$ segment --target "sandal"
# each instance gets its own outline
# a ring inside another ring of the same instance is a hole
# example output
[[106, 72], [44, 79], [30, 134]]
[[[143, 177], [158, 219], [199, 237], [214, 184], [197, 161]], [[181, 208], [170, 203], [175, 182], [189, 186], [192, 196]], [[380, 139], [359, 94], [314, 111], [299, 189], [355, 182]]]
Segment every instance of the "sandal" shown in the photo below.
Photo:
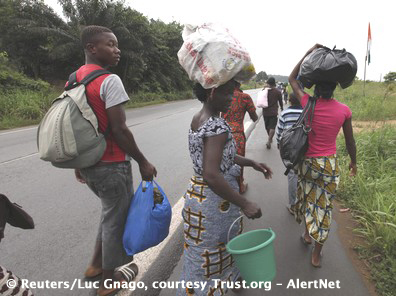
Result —
[[[122, 287], [123, 283], [128, 283], [132, 281], [137, 278], [138, 272], [138, 266], [134, 263], [131, 264], [126, 266], [121, 267], [117, 270], [116, 271], [120, 272], [124, 280], [119, 281]], [[122, 288], [105, 289], [101, 290], [100, 287], [97, 292], [97, 296], [113, 296], [117, 294]], [[136, 268], [136, 272], [130, 267], [131, 266], [135, 266]]]
[[310, 245], [313, 243], [310, 241], [308, 242], [305, 238], [305, 236], [303, 232], [301, 236], [302, 237], [300, 237], [303, 244], [306, 245]]
[[[135, 279], [138, 274], [139, 268], [138, 270], [138, 266], [134, 263], [131, 264], [126, 266], [124, 266], [122, 267], [117, 270], [118, 271], [123, 275], [124, 279], [128, 282], [130, 282]], [[136, 270], [136, 272], [129, 266], [133, 266], [136, 267], [137, 272]]]

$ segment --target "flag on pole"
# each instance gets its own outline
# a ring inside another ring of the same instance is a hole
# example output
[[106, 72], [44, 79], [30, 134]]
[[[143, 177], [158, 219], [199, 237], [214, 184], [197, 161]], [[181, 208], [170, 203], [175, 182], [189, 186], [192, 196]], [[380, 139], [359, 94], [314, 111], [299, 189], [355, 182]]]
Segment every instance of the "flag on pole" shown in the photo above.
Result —
[[371, 33], [370, 22], [369, 24], [368, 29], [368, 33], [367, 50], [367, 58], [366, 56], [368, 64], [369, 66], [371, 59], [370, 55], [371, 43], [372, 39], [371, 37]]

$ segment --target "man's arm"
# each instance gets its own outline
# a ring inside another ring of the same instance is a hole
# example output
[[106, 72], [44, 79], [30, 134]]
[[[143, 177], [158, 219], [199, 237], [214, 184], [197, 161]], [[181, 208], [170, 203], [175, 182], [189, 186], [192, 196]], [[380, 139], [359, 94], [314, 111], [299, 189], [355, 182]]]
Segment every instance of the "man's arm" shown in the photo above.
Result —
[[282, 112], [283, 110], [283, 101], [281, 92], [279, 92], [278, 100], [281, 110]]
[[134, 137], [132, 133], [129, 129], [126, 124], [126, 117], [124, 108], [123, 103], [109, 108], [105, 110], [107, 114], [110, 128], [113, 136], [116, 142], [122, 150], [133, 158], [139, 165], [140, 172], [143, 180], [152, 180], [153, 176], [157, 176], [156, 168], [147, 160], [143, 154], [139, 149], [135, 141]]
[[289, 76], [289, 82], [291, 86], [294, 93], [299, 101], [301, 101], [301, 99], [305, 94], [305, 92], [301, 89], [299, 84], [296, 78], [297, 78], [299, 71], [301, 65], [306, 56], [310, 54], [315, 49], [323, 47], [323, 46], [319, 44], [315, 44], [312, 48], [310, 48], [307, 52], [294, 68]]

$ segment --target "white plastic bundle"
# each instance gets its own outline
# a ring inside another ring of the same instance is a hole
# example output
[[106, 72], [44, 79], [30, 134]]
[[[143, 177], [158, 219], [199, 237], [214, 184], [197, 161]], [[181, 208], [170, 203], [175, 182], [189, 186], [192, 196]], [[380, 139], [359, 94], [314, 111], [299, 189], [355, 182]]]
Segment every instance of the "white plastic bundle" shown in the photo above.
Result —
[[226, 83], [233, 78], [239, 82], [243, 82], [247, 81], [255, 75], [255, 69], [251, 61], [250, 55], [237, 39], [225, 28], [217, 24], [208, 23], [199, 26], [185, 25], [183, 36], [184, 43], [178, 53], [179, 62], [185, 70], [192, 81], [200, 83], [205, 89], [214, 88]]

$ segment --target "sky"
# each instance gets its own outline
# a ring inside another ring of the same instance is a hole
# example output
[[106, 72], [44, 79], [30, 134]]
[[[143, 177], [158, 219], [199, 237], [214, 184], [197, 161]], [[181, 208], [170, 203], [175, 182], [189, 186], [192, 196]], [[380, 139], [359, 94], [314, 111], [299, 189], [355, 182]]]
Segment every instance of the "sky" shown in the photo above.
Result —
[[[249, 52], [257, 72], [264, 71], [268, 74], [288, 75], [307, 50], [317, 43], [324, 45], [331, 48], [345, 49], [354, 55], [358, 63], [358, 69], [357, 76], [363, 80], [366, 53], [369, 21], [371, 25], [371, 61], [366, 70], [366, 79], [378, 81], [389, 72], [396, 72], [396, 20], [393, 0], [334, 0], [330, 1], [316, 0], [302, 0], [298, 1], [282, 0], [275, 1], [261, 0], [240, 1], [230, 0], [200, 0], [196, 1], [176, 0], [125, 0], [126, 4], [149, 18], [159, 19], [165, 22], [177, 21], [183, 24], [201, 24], [207, 22], [215, 22], [227, 27]], [[56, 0], [43, 0], [54, 8], [57, 13], [61, 15], [61, 9]]]

